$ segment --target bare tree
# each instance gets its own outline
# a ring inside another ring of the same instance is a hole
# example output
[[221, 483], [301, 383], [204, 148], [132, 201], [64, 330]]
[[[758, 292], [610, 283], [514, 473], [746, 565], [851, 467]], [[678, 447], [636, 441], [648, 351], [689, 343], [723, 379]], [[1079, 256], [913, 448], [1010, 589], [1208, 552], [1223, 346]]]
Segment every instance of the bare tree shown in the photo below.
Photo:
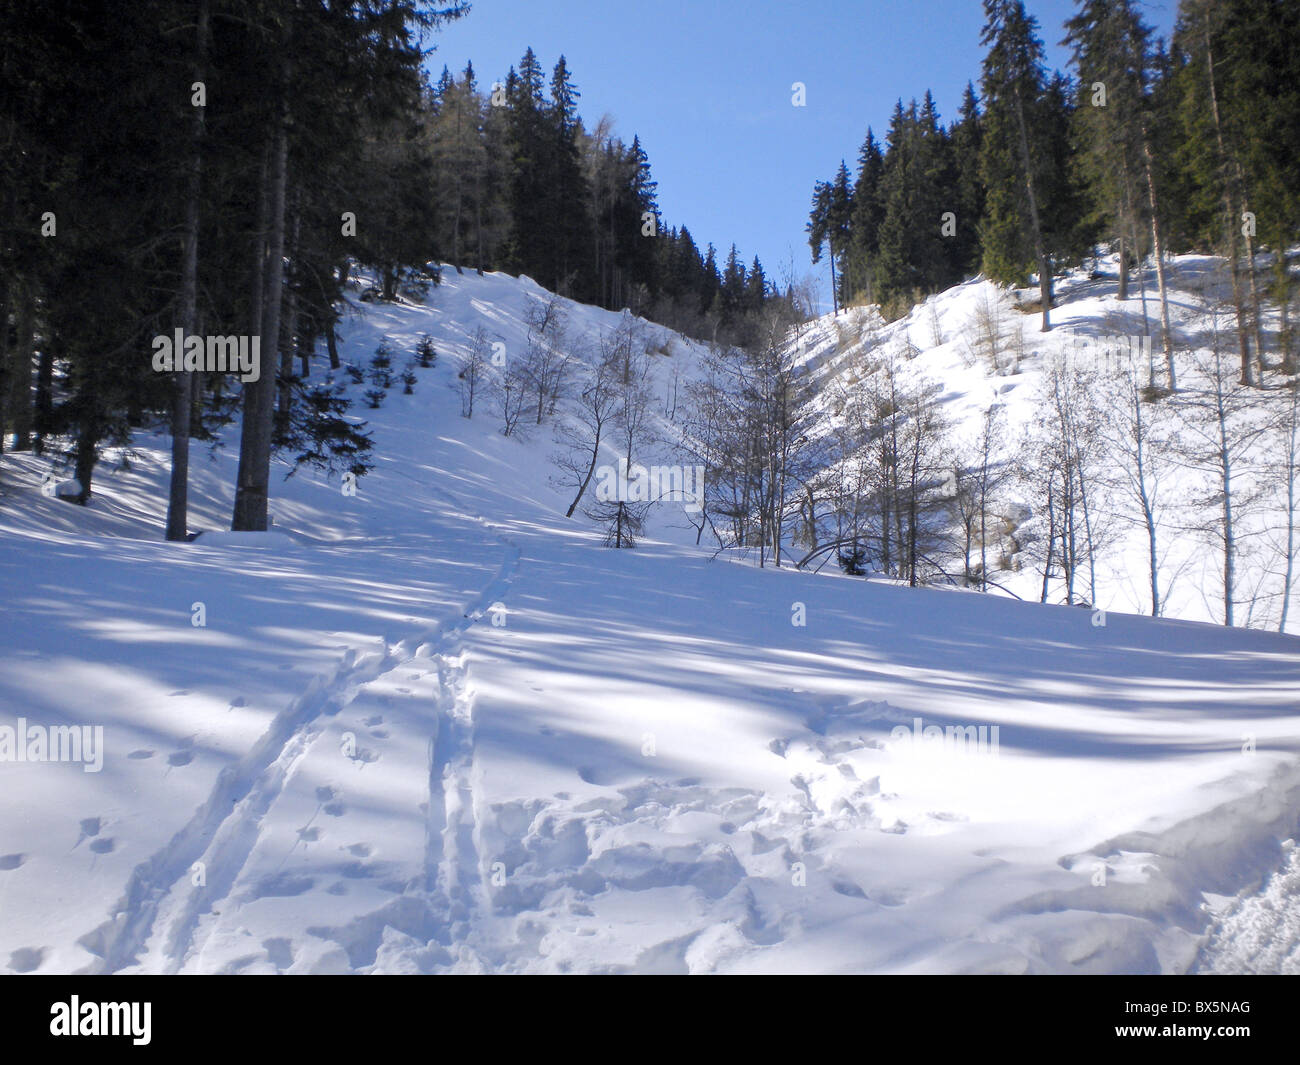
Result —
[[1024, 354], [1023, 325], [1018, 315], [1008, 309], [1001, 293], [989, 285], [981, 295], [966, 333], [965, 344], [972, 360], [984, 364], [995, 374], [1004, 375], [1017, 373]]
[[536, 302], [530, 307], [527, 317], [529, 326], [527, 342], [521, 373], [527, 381], [535, 401], [536, 424], [541, 424], [545, 415], [553, 413], [560, 396], [570, 356], [566, 349], [564, 309], [560, 296], [552, 296], [548, 299]]
[[1002, 429], [1003, 407], [995, 401], [986, 408], [981, 418], [978, 435], [963, 450], [953, 454], [949, 461], [952, 473], [953, 505], [962, 532], [963, 550], [963, 580], [968, 587], [976, 582], [972, 571], [971, 558], [975, 542], [979, 543], [978, 583], [981, 591], [988, 591], [988, 573], [989, 520], [992, 507], [1006, 477], [1004, 464], [995, 461], [994, 452]]
[[1140, 524], [1146, 535], [1150, 595], [1152, 616], [1160, 616], [1163, 602], [1161, 592], [1159, 538], [1163, 506], [1160, 489], [1168, 463], [1167, 407], [1148, 401], [1150, 394], [1143, 384], [1144, 371], [1135, 352], [1119, 353], [1120, 361], [1115, 373], [1105, 380], [1109, 415], [1101, 422], [1108, 472], [1104, 483], [1130, 505], [1117, 507], [1117, 514], [1123, 520]]
[[1290, 597], [1294, 579], [1295, 543], [1295, 506], [1297, 469], [1300, 464], [1300, 376], [1290, 381], [1284, 412], [1281, 420], [1283, 445], [1280, 451], [1284, 461], [1285, 507], [1285, 522], [1286, 536], [1284, 556], [1285, 563], [1279, 632], [1285, 632], [1288, 619]]
[[1091, 495], [1098, 457], [1097, 440], [1098, 413], [1087, 375], [1066, 359], [1050, 359], [1045, 363], [1040, 384], [1040, 410], [1026, 442], [1026, 451], [1031, 457], [1024, 467], [1024, 477], [1034, 492], [1044, 499], [1048, 528], [1043, 594], [1045, 600], [1054, 559], [1059, 559], [1067, 603], [1074, 604], [1076, 583], [1081, 565], [1088, 565], [1090, 603], [1096, 599], [1095, 555], [1099, 544]]
[[492, 390], [495, 401], [496, 411], [501, 420], [501, 431], [503, 436], [522, 435], [518, 430], [519, 422], [530, 401], [531, 393], [531, 380], [527, 369], [521, 360], [508, 358], [493, 382]]
[[479, 325], [472, 337], [468, 356], [464, 365], [458, 374], [458, 378], [463, 417], [472, 418], [475, 399], [482, 385], [487, 369], [489, 357], [489, 344], [484, 329]]
[[570, 416], [556, 420], [555, 439], [560, 448], [554, 460], [561, 472], [555, 483], [559, 486], [576, 491], [565, 517], [573, 517], [595, 473], [600, 453], [618, 409], [619, 396], [615, 388], [615, 368], [609, 359], [601, 357], [585, 376], [574, 401]]
[[1181, 459], [1187, 466], [1206, 475], [1211, 484], [1193, 500], [1193, 513], [1204, 514], [1207, 510], [1215, 516], [1199, 518], [1194, 528], [1218, 545], [1222, 555], [1222, 593], [1224, 625], [1234, 625], [1238, 588], [1237, 571], [1239, 510], [1254, 501], [1254, 494], [1243, 475], [1247, 452], [1265, 428], [1257, 417], [1244, 416], [1256, 403], [1257, 396], [1249, 384], [1231, 374], [1224, 352], [1224, 334], [1221, 328], [1222, 307], [1204, 296], [1209, 308], [1210, 344], [1208, 350], [1199, 350], [1193, 357], [1198, 381], [1177, 393], [1177, 409], [1183, 429]]

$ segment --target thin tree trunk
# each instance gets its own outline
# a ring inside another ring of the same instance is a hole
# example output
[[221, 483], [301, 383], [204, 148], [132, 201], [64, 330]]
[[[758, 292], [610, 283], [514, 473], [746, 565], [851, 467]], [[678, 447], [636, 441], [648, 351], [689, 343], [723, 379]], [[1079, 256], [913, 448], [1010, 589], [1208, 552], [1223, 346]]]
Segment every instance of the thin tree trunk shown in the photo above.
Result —
[[1133, 223], [1132, 232], [1136, 259], [1139, 291], [1142, 309], [1143, 325], [1143, 337], [1150, 338], [1150, 330], [1144, 261], [1144, 257], [1141, 252], [1136, 223]]
[[[20, 284], [11, 289], [14, 305], [15, 334], [13, 346], [8, 349], [9, 371], [7, 389], [8, 424], [14, 435], [12, 450], [16, 452], [33, 450], [32, 435], [35, 411], [32, 385], [35, 326], [35, 305], [31, 296]], [[47, 394], [52, 382], [52, 361], [47, 364], [43, 356], [42, 365], [45, 375]], [[7, 322], [0, 318], [0, 326], [7, 335]]]
[[1224, 195], [1228, 213], [1228, 227], [1230, 270], [1237, 324], [1238, 339], [1241, 362], [1241, 383], [1249, 385], [1254, 383], [1240, 286], [1237, 235], [1238, 219], [1232, 181], [1223, 137], [1218, 104], [1214, 70], [1214, 57], [1207, 19], [1202, 26], [1206, 50], [1211, 112], [1215, 131], [1221, 178], [1224, 184]]
[[1118, 239], [1119, 255], [1119, 263], [1118, 300], [1125, 302], [1128, 298], [1128, 269], [1125, 242], [1125, 238], [1121, 232]]
[[[1249, 228], [1243, 225], [1242, 230], [1246, 251], [1246, 262], [1251, 300], [1251, 317], [1252, 335], [1254, 340], [1257, 379], [1262, 385], [1265, 366], [1264, 348], [1260, 322], [1261, 316], [1261, 306], [1256, 274], [1254, 242]], [[1243, 190], [1241, 200], [1243, 213], [1249, 212], [1249, 202]], [[1244, 185], [1244, 178], [1239, 162], [1235, 167], [1238, 177], [1239, 184]], [[1279, 255], [1285, 249], [1279, 248]]]
[[1085, 479], [1081, 468], [1079, 474], [1080, 496], [1083, 514], [1089, 566], [1089, 602], [1095, 606], [1097, 599], [1097, 584], [1093, 543], [1092, 525]]
[[11, 366], [11, 347], [9, 341], [10, 330], [9, 325], [11, 287], [8, 278], [0, 277], [0, 454], [5, 453], [5, 441], [14, 413], [14, 385], [17, 374], [16, 359]]
[[[287, 431], [291, 415], [293, 399], [292, 383], [294, 358], [299, 325], [299, 296], [295, 284], [291, 283], [285, 289], [281, 331], [283, 339], [279, 349], [279, 371], [277, 383], [277, 414], [282, 426], [282, 431]], [[289, 242], [288, 254], [291, 261], [296, 261], [301, 217], [295, 206], [293, 213], [292, 236]]]
[[[41, 339], [37, 361], [36, 384], [33, 409], [33, 425], [34, 435], [32, 450], [36, 455], [43, 455], [46, 438], [50, 431], [53, 412], [53, 338], [46, 336]], [[29, 301], [24, 307], [24, 328], [19, 337], [18, 357], [22, 360], [24, 350], [30, 352], [35, 342], [34, 321], [34, 308]], [[30, 354], [26, 357], [30, 362]]]
[[[1225, 626], [1232, 626], [1234, 622], [1235, 566], [1235, 543], [1231, 489], [1231, 460], [1225, 443], [1221, 449], [1221, 470], [1222, 476], [1224, 535], [1224, 578]], [[1226, 426], [1223, 422], [1223, 413], [1220, 407], [1220, 432], [1222, 437], [1226, 432]]]
[[1288, 445], [1286, 453], [1287, 471], [1286, 477], [1287, 487], [1287, 531], [1284, 584], [1279, 632], [1285, 634], [1288, 617], [1290, 598], [1294, 575], [1295, 543], [1295, 493], [1297, 470], [1297, 441], [1300, 418], [1300, 382], [1293, 382], [1288, 428]]
[[1039, 282], [1042, 317], [1041, 332], [1051, 331], [1050, 312], [1052, 297], [1052, 277], [1050, 264], [1043, 239], [1033, 177], [1025, 119], [1019, 85], [1014, 88], [1015, 105], [1024, 174], [1037, 260], [1039, 265]]
[[1046, 603], [1048, 594], [1050, 572], [1053, 560], [1053, 554], [1057, 532], [1054, 507], [1054, 478], [1049, 476], [1047, 504], [1049, 524], [1048, 548], [1044, 571], [1040, 602]]
[[1151, 219], [1152, 240], [1161, 311], [1162, 339], [1166, 362], [1170, 391], [1177, 391], [1172, 332], [1170, 320], [1164, 253], [1157, 194], [1154, 177], [1154, 163], [1145, 127], [1142, 128], [1142, 143], [1144, 158], [1144, 165]]

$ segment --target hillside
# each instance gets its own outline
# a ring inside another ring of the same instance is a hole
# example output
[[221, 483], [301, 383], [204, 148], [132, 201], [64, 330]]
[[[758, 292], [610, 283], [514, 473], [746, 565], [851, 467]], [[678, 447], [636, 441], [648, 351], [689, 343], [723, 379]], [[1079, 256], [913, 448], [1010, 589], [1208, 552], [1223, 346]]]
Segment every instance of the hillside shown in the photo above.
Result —
[[[1221, 442], [1231, 454], [1235, 624], [1278, 629], [1285, 599], [1294, 598], [1294, 566], [1287, 593], [1288, 525], [1294, 558], [1294, 514], [1287, 516], [1287, 464], [1296, 467], [1294, 379], [1278, 371], [1258, 390], [1239, 386], [1236, 347], [1229, 344], [1228, 284], [1215, 257], [1172, 256], [1168, 271], [1177, 394], [1170, 396], [1155, 292], [1118, 299], [1114, 255], [1059, 280], [1052, 332], [1042, 334], [1029, 290], [1005, 292], [981, 277], [933, 296], [899, 320], [887, 324], [872, 307], [854, 307], [810, 322], [792, 342], [811, 382], [809, 406], [818, 441], [816, 461], [836, 479], [878, 474], [869, 453], [878, 444], [880, 411], [870, 406], [891, 389], [905, 404], [917, 396], [938, 425], [923, 444], [930, 481], [928, 526], [935, 562], [926, 577], [940, 583], [963, 583], [963, 543], [954, 467], [971, 476], [986, 464], [992, 478], [987, 517], [990, 591], [1032, 601], [1089, 603], [1108, 611], [1152, 613], [1150, 542], [1154, 537], [1160, 616], [1221, 623], [1225, 619], [1222, 484], [1217, 452]], [[1064, 471], [1077, 480], [1077, 569], [1073, 595], [1068, 597], [1058, 547], [1044, 594], [1045, 541], [1050, 537], [1047, 482]], [[1140, 398], [1150, 529], [1137, 495], [1133, 399]], [[1053, 384], [1074, 423], [1063, 433], [1053, 408]], [[1264, 315], [1263, 334], [1275, 345], [1280, 323], [1276, 312]], [[879, 561], [879, 523], [868, 521], [864, 538]], [[835, 516], [829, 513], [819, 526], [820, 542], [834, 538]], [[979, 454], [989, 411], [993, 414], [988, 456]], [[1216, 397], [1225, 411], [1222, 438], [1215, 417]], [[978, 534], [971, 546], [972, 568], [979, 560]], [[878, 506], [879, 487], [863, 493]], [[1289, 610], [1286, 631], [1299, 631]], [[902, 420], [917, 420], [909, 407]]]
[[[88, 508], [42, 495], [39, 459], [5, 456], [0, 507], [0, 703], [7, 723], [102, 726], [102, 766], [13, 762], [0, 803], [0, 962], [16, 972], [1182, 972], [1212, 968], [1295, 971], [1300, 959], [1284, 912], [1263, 903], [1295, 874], [1289, 846], [1300, 809], [1300, 645], [1292, 636], [1196, 623], [1200, 576], [1187, 562], [1169, 618], [1137, 617], [1123, 546], [1105, 565], [1094, 611], [934, 587], [756, 566], [752, 556], [701, 542], [679, 503], [660, 505], [636, 551], [606, 550], [602, 532], [555, 487], [551, 422], [503, 436], [490, 402], [463, 418], [460, 386], [478, 327], [509, 354], [524, 348], [548, 293], [528, 280], [447, 270], [423, 303], [350, 302], [340, 355], [362, 368], [385, 337], [403, 365], [427, 332], [438, 361], [363, 415], [374, 435], [376, 466], [349, 496], [338, 479], [306, 470], [273, 483], [273, 532], [227, 534], [238, 437], [192, 459], [191, 543], [161, 543], [156, 514], [166, 492], [167, 438], [139, 437], [128, 456], [108, 452]], [[998, 389], [1014, 427], [1029, 422], [1039, 364], [1030, 350], [1016, 375], [998, 375], [962, 348], [984, 285], [969, 282], [867, 339], [840, 332], [857, 312], [812, 322], [795, 341], [818, 405], [834, 402], [826, 380], [850, 359], [912, 334], [911, 372], [925, 371], [958, 428]], [[701, 376], [705, 348], [645, 322], [638, 325], [657, 399]], [[561, 301], [567, 344], [579, 363], [629, 321], [618, 314]], [[1116, 332], [1104, 280], [1064, 288], [1063, 326]], [[1012, 557], [1006, 587], [1031, 600], [1039, 577]], [[1250, 950], [1224, 949], [1222, 929], [1249, 929]], [[669, 437], [672, 400], [653, 416]], [[1179, 327], [1198, 328], [1190, 302]]]

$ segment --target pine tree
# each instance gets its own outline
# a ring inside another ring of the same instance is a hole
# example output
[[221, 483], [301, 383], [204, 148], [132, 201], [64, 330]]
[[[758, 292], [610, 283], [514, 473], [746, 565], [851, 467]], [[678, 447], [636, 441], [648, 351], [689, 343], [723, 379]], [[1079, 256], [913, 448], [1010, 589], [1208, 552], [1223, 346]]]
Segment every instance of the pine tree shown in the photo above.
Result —
[[885, 164], [884, 154], [869, 127], [859, 155], [858, 170], [852, 197], [853, 208], [850, 223], [850, 240], [845, 269], [848, 290], [854, 297], [861, 291], [872, 301], [875, 297], [875, 276], [876, 262], [879, 251], [879, 229], [884, 217], [884, 207], [881, 188]]
[[1051, 133], [1043, 102], [1048, 89], [1042, 41], [1037, 34], [1037, 21], [1028, 15], [1021, 0], [984, 0], [986, 22], [980, 41], [989, 49], [984, 60], [981, 88], [985, 106], [981, 172], [988, 191], [981, 235], [984, 247], [983, 268], [991, 278], [1005, 284], [1023, 284], [1031, 268], [1038, 268], [1043, 331], [1050, 331], [1053, 268], [1040, 199], [1050, 160], [1044, 136]]
[[1150, 234], [1159, 290], [1163, 344], [1171, 389], [1176, 382], [1164, 260], [1164, 221], [1161, 214], [1151, 130], [1154, 124], [1151, 89], [1153, 56], [1150, 33], [1130, 0], [1078, 0], [1079, 13], [1066, 23], [1067, 35], [1063, 43], [1071, 46], [1083, 96], [1074, 118], [1082, 150], [1078, 158], [1099, 222], [1116, 236], [1120, 254], [1120, 299], [1127, 298], [1127, 246], [1140, 256], [1139, 224], [1144, 218]]
[[957, 280], [979, 271], [981, 253], [978, 226], [984, 212], [985, 191], [980, 174], [980, 159], [983, 134], [979, 103], [973, 84], [968, 82], [956, 121], [950, 130], [948, 138], [954, 175], [955, 193], [956, 232], [950, 259]]

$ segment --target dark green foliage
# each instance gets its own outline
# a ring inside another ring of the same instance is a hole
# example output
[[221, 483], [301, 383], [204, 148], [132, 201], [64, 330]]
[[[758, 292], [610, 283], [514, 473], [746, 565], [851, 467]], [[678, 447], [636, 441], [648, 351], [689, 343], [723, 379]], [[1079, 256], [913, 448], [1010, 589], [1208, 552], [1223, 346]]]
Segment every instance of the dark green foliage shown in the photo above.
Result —
[[422, 368], [430, 368], [436, 365], [437, 354], [431, 338], [425, 333], [418, 343], [416, 351], [416, 362]]
[[316, 385], [299, 391], [288, 431], [284, 436], [283, 447], [297, 453], [293, 459], [295, 470], [304, 465], [329, 472], [347, 471], [361, 477], [373, 467], [370, 457], [372, 445], [369, 435], [363, 432], [365, 422], [353, 423], [347, 416], [350, 405], [340, 386]]

